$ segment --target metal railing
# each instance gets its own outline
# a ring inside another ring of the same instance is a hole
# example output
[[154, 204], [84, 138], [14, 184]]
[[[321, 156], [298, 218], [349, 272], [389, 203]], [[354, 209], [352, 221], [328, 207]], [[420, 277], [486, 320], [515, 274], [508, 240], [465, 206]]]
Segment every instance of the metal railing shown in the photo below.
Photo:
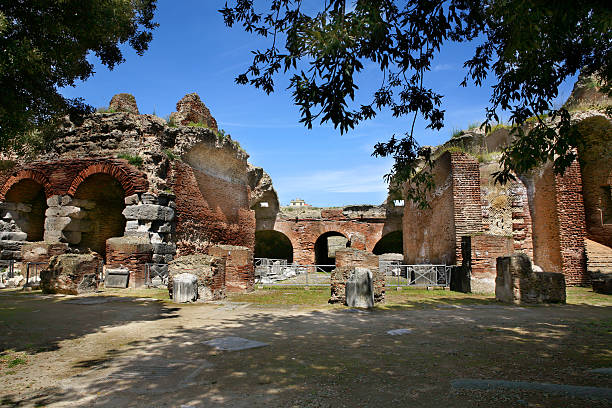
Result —
[[13, 278], [14, 276], [14, 265], [15, 261], [11, 259], [12, 260], [0, 260], [0, 268], [2, 268], [6, 269], [7, 274], [7, 278]]
[[36, 281], [35, 277], [37, 277], [39, 281], [40, 279], [40, 270], [44, 269], [43, 265], [46, 267], [48, 264], [48, 262], [27, 262], [26, 265], [26, 281], [25, 285], [27, 286], [29, 284], [30, 278], [34, 279]]
[[258, 284], [284, 286], [326, 286], [330, 285], [330, 270], [336, 267], [333, 265], [310, 265], [288, 264], [286, 260], [273, 260], [262, 258], [255, 259], [255, 282]]
[[450, 287], [451, 273], [452, 266], [442, 265], [430, 265], [426, 264], [418, 265], [403, 265], [392, 261], [386, 264], [381, 263], [380, 268], [384, 272], [386, 281], [386, 286], [395, 287], [411, 286], [432, 287]]

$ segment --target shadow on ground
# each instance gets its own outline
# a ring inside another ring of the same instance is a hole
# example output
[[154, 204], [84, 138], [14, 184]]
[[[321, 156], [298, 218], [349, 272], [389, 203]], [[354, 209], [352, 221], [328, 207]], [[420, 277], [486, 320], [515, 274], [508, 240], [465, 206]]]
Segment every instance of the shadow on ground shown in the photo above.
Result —
[[[290, 313], [281, 309], [262, 312], [244, 305], [226, 304], [215, 309], [203, 306], [174, 309], [158, 304], [127, 303], [128, 312], [124, 314], [125, 302], [120, 307], [110, 302], [92, 310], [49, 301], [52, 312], [70, 314], [70, 322], [58, 320], [56, 324], [71, 325], [86, 324], [63, 337], [77, 337], [104, 327], [134, 320], [149, 321], [152, 329], [159, 318], [179, 316], [176, 326], [158, 335], [132, 341], [123, 348], [107, 350], [103, 357], [80, 360], [71, 366], [77, 374], [52, 386], [21, 395], [5, 394], [3, 404], [11, 406], [181, 406], [289, 406], [312, 407], [367, 406], [433, 406], [473, 407], [542, 406], [608, 407], [611, 401], [520, 391], [454, 390], [449, 383], [455, 378], [474, 378], [612, 387], [611, 377], [589, 373], [590, 368], [612, 366], [612, 308], [592, 306], [513, 307], [490, 304], [454, 305], [425, 309], [360, 311], [344, 309]], [[217, 351], [202, 342], [223, 336], [237, 336], [268, 343], [267, 347], [231, 352]], [[410, 333], [392, 337], [386, 331], [406, 327]], [[41, 329], [54, 329], [43, 321], [30, 321], [28, 325], [42, 325]], [[14, 330], [6, 339], [13, 342]], [[50, 336], [54, 344], [61, 340]]]

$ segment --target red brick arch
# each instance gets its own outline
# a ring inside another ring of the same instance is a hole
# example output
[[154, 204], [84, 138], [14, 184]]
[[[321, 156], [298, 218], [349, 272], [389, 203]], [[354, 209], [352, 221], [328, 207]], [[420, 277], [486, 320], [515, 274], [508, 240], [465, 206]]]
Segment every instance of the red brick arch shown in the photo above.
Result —
[[16, 184], [23, 180], [29, 179], [34, 181], [43, 186], [47, 199], [53, 194], [53, 190], [48, 178], [42, 173], [35, 170], [28, 169], [26, 170], [22, 170], [15, 174], [10, 177], [2, 187], [0, 190], [0, 200], [5, 200], [6, 195], [11, 188]]
[[82, 170], [73, 180], [67, 192], [68, 195], [73, 196], [82, 182], [88, 177], [92, 175], [101, 173], [110, 175], [120, 183], [125, 193], [125, 197], [131, 195], [137, 192], [137, 188], [134, 184], [133, 176], [119, 166], [109, 163], [97, 163], [89, 166]]

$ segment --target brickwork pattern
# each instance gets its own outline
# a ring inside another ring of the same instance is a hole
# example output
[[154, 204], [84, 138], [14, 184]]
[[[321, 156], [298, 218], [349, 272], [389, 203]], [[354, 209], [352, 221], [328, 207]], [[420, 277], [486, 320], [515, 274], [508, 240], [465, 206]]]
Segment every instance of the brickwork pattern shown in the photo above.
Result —
[[[171, 183], [176, 199], [176, 231], [178, 254], [183, 255], [198, 253], [207, 253], [210, 246], [220, 244], [242, 246], [254, 249], [255, 219], [254, 212], [248, 208], [248, 199], [239, 207], [234, 197], [246, 194], [247, 186], [212, 177], [200, 177], [200, 185], [196, 179], [195, 170], [186, 164], [179, 162], [173, 162], [171, 173]], [[220, 206], [224, 204], [233, 207], [233, 211], [223, 211]], [[213, 207], [211, 201], [220, 204]], [[202, 192], [202, 186], [207, 189]]]
[[255, 276], [254, 272], [253, 255], [253, 251], [246, 247], [223, 245], [210, 247], [208, 253], [213, 256], [225, 259], [225, 284], [228, 292], [239, 292], [252, 291], [254, 287]]

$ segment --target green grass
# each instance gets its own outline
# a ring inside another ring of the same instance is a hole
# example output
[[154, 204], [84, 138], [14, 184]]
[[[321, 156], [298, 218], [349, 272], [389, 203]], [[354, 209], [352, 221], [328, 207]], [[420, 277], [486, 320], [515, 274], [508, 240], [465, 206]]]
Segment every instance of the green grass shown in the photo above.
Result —
[[202, 122], [197, 122], [199, 123], [194, 122], [190, 122], [186, 125], [189, 127], [202, 128], [209, 128], [207, 124]]
[[481, 125], [481, 123], [479, 122], [473, 122], [468, 125], [468, 130], [471, 130], [479, 128]]
[[462, 136], [464, 133], [464, 131], [460, 129], [453, 129], [451, 134], [451, 138], [456, 138]]
[[487, 163], [495, 161], [498, 159], [501, 152], [488, 152], [486, 153], [481, 153], [476, 155], [476, 157], [480, 163]]
[[97, 109], [96, 107], [96, 112], [99, 113], [116, 113], [117, 111], [108, 107], [98, 107]]
[[570, 287], [566, 289], [567, 299], [567, 304], [583, 305], [600, 306], [612, 306], [612, 295], [601, 294], [593, 292], [592, 288], [588, 287]]
[[242, 294], [230, 294], [228, 297], [229, 300], [239, 302], [245, 302], [262, 305], [290, 305], [319, 306], [328, 306], [328, 300], [330, 296], [330, 286], [310, 287], [308, 291], [304, 287], [298, 286], [289, 286], [285, 287], [269, 286], [264, 286], [263, 289], [257, 289], [253, 292]]
[[8, 368], [12, 368], [18, 366], [18, 365], [27, 364], [27, 360], [23, 358], [16, 358], [8, 362]]
[[169, 115], [168, 115], [164, 117], [164, 119], [166, 122], [168, 127], [175, 128], [179, 127], [178, 126], [175, 121], [174, 118]]
[[512, 127], [508, 124], [503, 123], [499, 123], [493, 126], [492, 126], [488, 133], [489, 134], [501, 129], [509, 129]]
[[169, 300], [168, 289], [147, 288], [133, 289], [129, 288], [125, 289], [107, 288], [96, 294], [102, 296], [113, 296], [130, 297], [147, 298], [151, 298], [161, 300]]
[[172, 161], [180, 160], [180, 157], [173, 152], [172, 150], [168, 149], [164, 149], [163, 152], [168, 158], [171, 162]]
[[128, 160], [129, 164], [133, 165], [137, 167], [142, 167], [143, 163], [143, 158], [139, 156], [131, 155], [127, 153], [122, 153], [117, 156], [118, 158]]

